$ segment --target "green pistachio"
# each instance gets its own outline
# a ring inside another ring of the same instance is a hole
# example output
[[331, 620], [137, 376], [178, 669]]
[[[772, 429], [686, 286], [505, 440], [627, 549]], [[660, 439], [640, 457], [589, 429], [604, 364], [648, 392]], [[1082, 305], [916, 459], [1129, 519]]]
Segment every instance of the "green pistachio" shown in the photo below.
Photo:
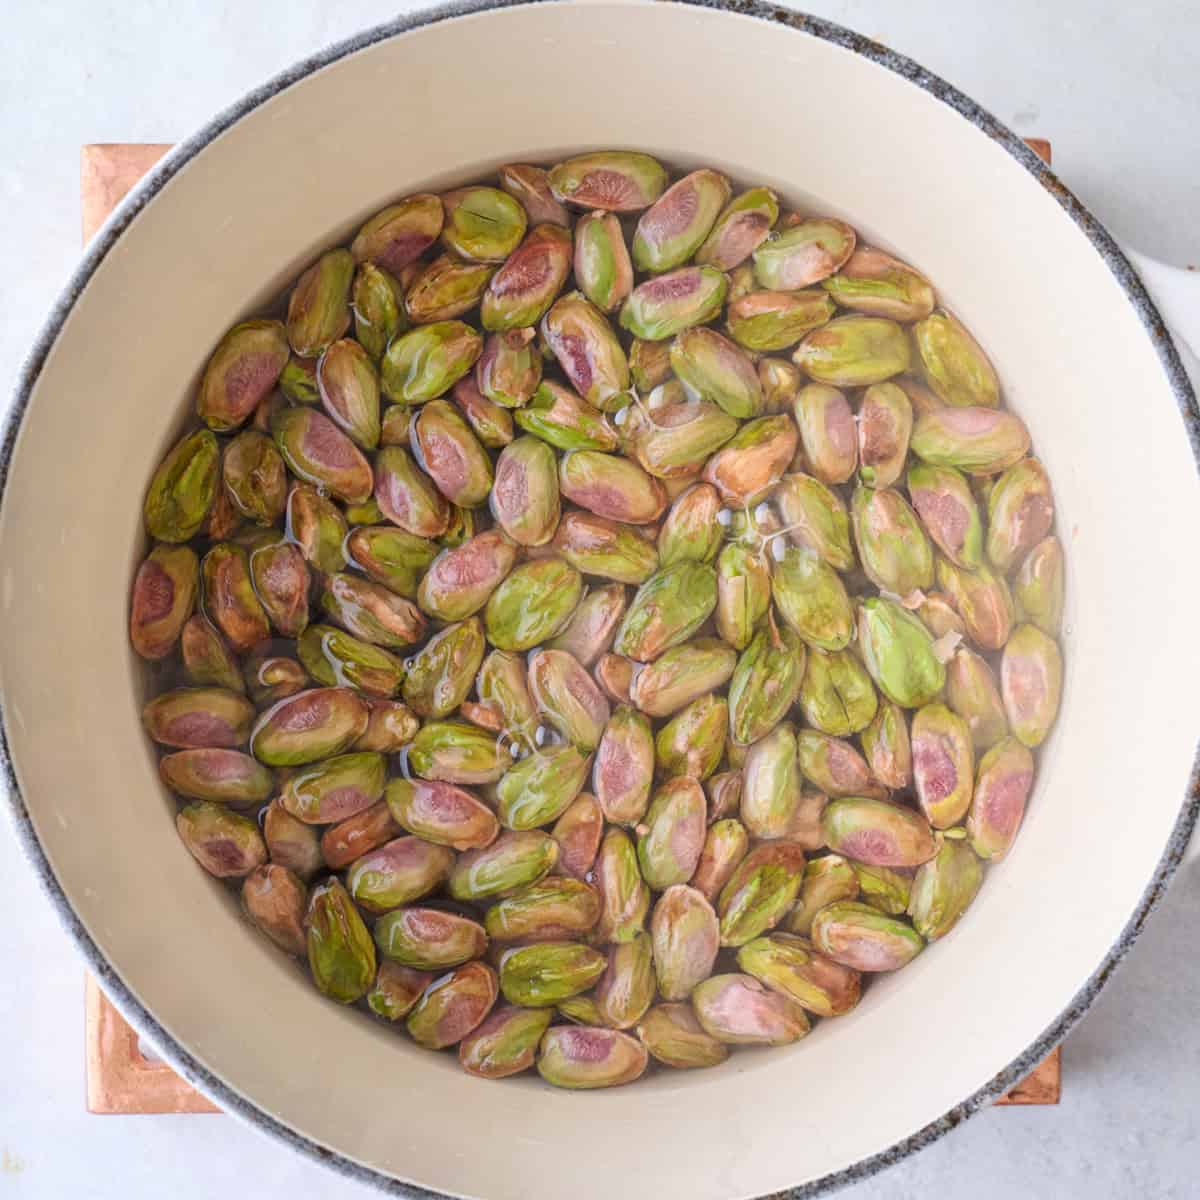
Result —
[[1051, 637], [1058, 637], [1061, 628], [1064, 599], [1064, 559], [1061, 543], [1057, 537], [1051, 535], [1033, 547], [1020, 566], [1013, 581], [1012, 590], [1017, 619], [1034, 625]]
[[690, 887], [701, 894], [712, 905], [749, 850], [749, 835], [739, 820], [727, 818], [716, 821], [709, 827], [697, 866], [690, 881]]
[[858, 552], [866, 575], [880, 589], [902, 596], [932, 587], [934, 579], [934, 560], [932, 547], [918, 518], [899, 491], [890, 488], [874, 489], [859, 485], [855, 490], [852, 502], [853, 525]]
[[665, 190], [668, 178], [666, 171], [657, 160], [643, 153], [624, 151], [603, 151], [588, 153], [565, 160], [549, 170], [548, 181], [553, 195], [560, 201], [579, 208], [625, 213], [639, 211], [654, 203]]
[[565, 627], [582, 596], [582, 578], [576, 568], [559, 558], [550, 557], [528, 561], [517, 566], [490, 596], [485, 611], [485, 621], [488, 640], [499, 649], [509, 651], [526, 651], [560, 632]]
[[937, 940], [951, 931], [975, 897], [983, 881], [982, 864], [966, 841], [946, 839], [937, 855], [919, 868], [914, 879], [908, 910], [916, 930], [928, 943]]
[[486, 901], [494, 898], [519, 894], [524, 889], [542, 881], [556, 865], [559, 854], [557, 842], [542, 831], [504, 832], [486, 848], [476, 849], [460, 855], [451, 873], [448, 888], [452, 898], [461, 901]]
[[792, 1000], [819, 1017], [832, 1017], [846, 1014], [858, 1004], [861, 988], [859, 972], [819, 954], [808, 939], [787, 933], [776, 933], [754, 940], [742, 946], [737, 953], [738, 966], [769, 989]]
[[601, 944], [630, 941], [643, 928], [650, 901], [650, 892], [640, 873], [637, 853], [631, 840], [623, 830], [610, 828], [603, 839], [596, 862], [593, 884], [600, 893], [602, 905], [600, 919], [595, 930], [595, 940]]
[[771, 600], [771, 573], [764, 556], [752, 549], [731, 541], [723, 547], [717, 560], [717, 601], [715, 613], [718, 634], [736, 650], [743, 650], [749, 645], [759, 624], [769, 609]]
[[[392, 818], [400, 828], [429, 843], [459, 851], [479, 849], [491, 845], [499, 835], [499, 825], [490, 808], [468, 791], [445, 782], [395, 778], [388, 782], [384, 794]], [[446, 876], [454, 860], [451, 856], [446, 861]]]
[[335, 249], [326, 252], [300, 276], [289, 297], [287, 315], [287, 336], [293, 351], [303, 357], [317, 357], [330, 345], [345, 334], [350, 324], [350, 294], [356, 262], [350, 251]]
[[143, 508], [145, 528], [150, 537], [160, 542], [179, 543], [190, 541], [200, 530], [215, 500], [222, 454], [215, 435], [206, 429], [188, 434], [173, 447], [156, 470], [146, 494]]
[[792, 224], [781, 233], [767, 239], [753, 254], [755, 278], [763, 288], [779, 291], [794, 291], [817, 283], [840, 270], [853, 253], [857, 241], [854, 229], [844, 222], [833, 218], [808, 218]]
[[836, 274], [822, 280], [822, 286], [841, 307], [869, 315], [905, 322], [923, 319], [932, 312], [935, 301], [933, 288], [926, 279], [911, 267], [879, 249], [859, 246]]
[[375, 977], [376, 957], [371, 935], [342, 883], [334, 877], [313, 888], [310, 898], [306, 920], [308, 961], [314, 983], [322, 993], [343, 1004], [354, 1003], [368, 992]]
[[740, 296], [731, 291], [727, 314], [727, 324], [730, 335], [741, 347], [754, 352], [766, 352], [782, 350], [792, 347], [811, 331], [825, 325], [833, 315], [835, 307], [832, 301], [821, 292], [814, 290], [791, 292], [754, 290], [752, 281], [749, 289]]
[[806, 937], [810, 934], [814, 918], [820, 910], [837, 901], [858, 899], [860, 891], [859, 877], [853, 865], [841, 855], [830, 854], [810, 860], [806, 865], [797, 902], [787, 919], [787, 930]]
[[512, 541], [523, 546], [545, 546], [559, 528], [560, 507], [557, 465], [552, 448], [537, 436], [518, 437], [502, 450], [496, 462], [494, 481], [489, 501], [492, 514], [499, 526]]
[[973, 571], [963, 570], [944, 558], [937, 561], [937, 581], [962, 619], [967, 636], [982, 649], [999, 650], [1009, 640], [1014, 618], [1013, 601], [1004, 578], [982, 563]]
[[723, 751], [723, 736], [728, 724], [728, 704], [724, 697], [708, 694], [693, 701], [679, 712], [659, 731], [655, 744], [655, 759], [659, 773], [665, 776], [684, 776], [700, 781], [707, 779], [718, 767]]
[[636, 1027], [638, 1037], [655, 1060], [667, 1066], [679, 1069], [704, 1068], [718, 1065], [728, 1059], [729, 1051], [722, 1043], [705, 1032], [689, 1003], [668, 1003], [656, 1005], [648, 1010]]
[[980, 406], [994, 408], [1000, 403], [1000, 385], [995, 369], [978, 343], [959, 321], [943, 309], [937, 309], [913, 326], [913, 337], [926, 381], [931, 389], [947, 404], [958, 407]]
[[790, 628], [778, 629], [770, 621], [766, 628], [760, 629], [740, 656], [730, 681], [728, 695], [731, 738], [737, 745], [746, 746], [762, 737], [782, 719], [798, 697], [806, 665], [805, 646]]
[[511, 766], [500, 779], [497, 789], [499, 820], [505, 828], [518, 831], [529, 830], [554, 822], [566, 810], [582, 789], [591, 766], [591, 758], [569, 744], [535, 751]]
[[717, 909], [720, 920], [721, 945], [726, 946], [741, 946], [778, 924], [791, 908], [798, 894], [805, 865], [804, 853], [796, 843], [786, 840], [759, 843], [739, 864], [719, 895]]
[[904, 708], [917, 708], [933, 699], [945, 684], [945, 668], [935, 652], [933, 640], [925, 626], [913, 615], [893, 601], [881, 596], [863, 600], [858, 609], [858, 645], [864, 663], [872, 679], [887, 698]]
[[[912, 763], [911, 744], [907, 722], [903, 709], [888, 699], [880, 699], [876, 715], [866, 729], [860, 732], [861, 745], [871, 772], [885, 787], [898, 789], [907, 787], [911, 779]], [[947, 667], [947, 688], [951, 669]], [[864, 794], [860, 789], [857, 794]]]
[[1006, 410], [983, 407], [952, 408], [948, 407], [923, 414], [916, 420], [910, 446], [917, 457], [929, 465], [954, 467], [971, 476], [988, 476], [1000, 473], [1023, 458], [1030, 448], [1030, 435], [1024, 423], [1014, 414]]

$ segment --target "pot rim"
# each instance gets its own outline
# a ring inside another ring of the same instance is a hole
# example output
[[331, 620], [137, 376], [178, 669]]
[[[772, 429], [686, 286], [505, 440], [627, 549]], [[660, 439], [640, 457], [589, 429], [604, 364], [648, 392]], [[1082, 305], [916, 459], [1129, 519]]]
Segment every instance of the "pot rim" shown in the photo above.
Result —
[[[1108, 265], [1149, 335], [1180, 410], [1185, 431], [1200, 471], [1200, 405], [1166, 325], [1131, 264], [1107, 230], [1020, 138], [977, 102], [912, 60], [873, 40], [827, 20], [755, 0], [655, 0], [664, 3], [712, 9], [778, 24], [849, 50], [909, 81], [950, 107], [1007, 152], [1055, 199]], [[376, 25], [306, 57], [233, 103], [165, 155], [124, 199], [87, 248], [55, 302], [20, 371], [0, 443], [0, 507], [4, 502], [17, 436], [45, 362], [75, 304], [100, 263], [142, 211], [184, 166], [238, 120], [308, 76], [361, 50], [427, 25], [486, 11], [572, 0], [453, 0]], [[230, 1114], [344, 1176], [410, 1200], [442, 1200], [448, 1194], [403, 1181], [316, 1142], [261, 1109], [201, 1063], [161, 1026], [103, 955], [73, 909], [46, 856], [20, 791], [7, 738], [7, 708], [0, 696], [0, 762], [17, 839], [61, 923], [110, 999], [137, 1030], [146, 1035], [174, 1070]], [[1066, 1036], [1093, 1003], [1142, 930], [1183, 858], [1200, 811], [1200, 755], [1195, 757], [1180, 813], [1153, 875], [1118, 939], [1062, 1012], [1030, 1046], [988, 1082], [936, 1120], [884, 1150], [840, 1170], [772, 1195], [772, 1200], [807, 1200], [864, 1180], [933, 1143], [1018, 1083]]]

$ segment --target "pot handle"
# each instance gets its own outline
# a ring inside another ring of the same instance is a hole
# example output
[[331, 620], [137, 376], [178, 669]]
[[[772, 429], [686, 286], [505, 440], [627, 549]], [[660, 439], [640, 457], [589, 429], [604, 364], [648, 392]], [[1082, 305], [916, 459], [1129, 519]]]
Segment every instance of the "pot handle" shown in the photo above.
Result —
[[1200, 390], [1200, 272], [1170, 266], [1125, 246], [1124, 252], [1137, 271], [1168, 325], [1194, 385]]

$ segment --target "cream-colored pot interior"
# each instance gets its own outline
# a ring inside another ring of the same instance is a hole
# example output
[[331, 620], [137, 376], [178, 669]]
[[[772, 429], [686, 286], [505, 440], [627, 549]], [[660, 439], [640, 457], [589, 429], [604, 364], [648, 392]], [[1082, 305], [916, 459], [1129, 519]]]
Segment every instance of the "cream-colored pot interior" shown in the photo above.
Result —
[[[1061, 206], [1003, 149], [936, 97], [852, 51], [771, 22], [691, 7], [617, 2], [523, 7], [443, 20], [367, 48], [305, 78], [249, 112], [186, 164], [129, 226], [96, 270], [47, 357], [22, 425], [0, 516], [0, 656], [7, 735], [22, 793], [57, 879], [83, 925], [130, 991], [201, 1065], [278, 1121], [350, 1159], [427, 1187], [494, 1200], [525, 1200], [535, 1192], [600, 1200], [622, 1195], [714, 1200], [768, 1193], [836, 1172], [915, 1133], [983, 1085], [1053, 1024], [1109, 952], [1140, 903], [1180, 811], [1194, 752], [1195, 613], [1200, 565], [1192, 540], [1197, 468], [1157, 350], [1109, 268]], [[839, 215], [924, 270], [998, 363], [1008, 400], [1028, 423], [1056, 486], [1059, 527], [1069, 555], [1065, 701], [1020, 839], [958, 930], [897, 976], [877, 983], [858, 1010], [789, 1049], [739, 1053], [716, 1071], [669, 1073], [608, 1093], [564, 1094], [530, 1077], [488, 1084], [318, 994], [236, 914], [231, 897], [195, 866], [180, 842], [139, 721], [140, 674], [126, 639], [128, 583], [143, 547], [139, 506], [152, 468], [179, 431], [203, 362], [225, 328], [278, 294], [312, 256], [396, 196], [483, 176], [505, 160], [553, 161], [572, 149], [638, 146], [682, 168], [703, 163], [775, 187], [799, 208]]]

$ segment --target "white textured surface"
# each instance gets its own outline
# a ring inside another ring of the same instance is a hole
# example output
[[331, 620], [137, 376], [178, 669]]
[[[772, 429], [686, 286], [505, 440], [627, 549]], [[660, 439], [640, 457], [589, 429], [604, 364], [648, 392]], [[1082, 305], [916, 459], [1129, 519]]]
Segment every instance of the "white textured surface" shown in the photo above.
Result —
[[[174, 141], [273, 72], [328, 41], [391, 15], [394, 4], [342, 2], [335, 14], [318, 2], [262, 0], [247, 11], [195, 4], [21, 6], [6, 23], [11, 53], [0, 81], [0, 178], [6, 203], [0, 246], [8, 302], [0, 338], [4, 392], [29, 340], [75, 259], [78, 242], [78, 144], [87, 141]], [[1169, 2], [1141, 6], [1009, 4], [991, 16], [983, 6], [949, 6], [926, 0], [901, 7], [880, 2], [809, 5], [905, 51], [979, 99], [1020, 131], [1052, 138], [1059, 171], [1119, 237], [1172, 262], [1200, 260], [1198, 142], [1195, 123], [1200, 87], [1192, 62], [1200, 18]], [[850, 1194], [867, 1198], [973, 1194], [980, 1197], [1191, 1196], [1197, 1129], [1193, 1102], [1200, 1048], [1194, 1017], [1200, 989], [1200, 939], [1193, 916], [1200, 893], [1200, 869], [1193, 865], [1092, 1015], [1068, 1043], [1065, 1100], [1058, 1108], [986, 1113], [933, 1148]], [[0, 1006], [0, 1195], [117, 1197], [156, 1194], [166, 1176], [186, 1200], [249, 1184], [260, 1197], [365, 1195], [222, 1117], [97, 1118], [83, 1112], [81, 971], [46, 905], [7, 839], [0, 843], [0, 877], [8, 882], [7, 919], [0, 928]], [[402, 1122], [406, 1097], [397, 1095], [396, 1118]]]

